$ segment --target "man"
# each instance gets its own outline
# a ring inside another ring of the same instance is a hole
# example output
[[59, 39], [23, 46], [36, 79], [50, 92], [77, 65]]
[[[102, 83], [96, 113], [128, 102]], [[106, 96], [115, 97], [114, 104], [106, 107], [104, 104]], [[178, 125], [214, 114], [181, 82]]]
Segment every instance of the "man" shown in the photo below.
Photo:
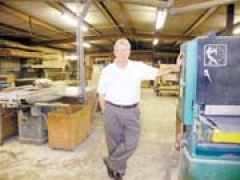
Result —
[[99, 101], [101, 109], [103, 113], [105, 134], [108, 150], [108, 157], [104, 157], [104, 162], [107, 168], [109, 177], [116, 180], [122, 180], [126, 170], [127, 160], [129, 159], [136, 149], [138, 144], [140, 133], [140, 113], [138, 104], [140, 100], [140, 88], [142, 80], [154, 80], [158, 76], [165, 75], [179, 69], [180, 64], [181, 64], [179, 55], [176, 67], [161, 70], [147, 65], [143, 63], [129, 60], [131, 48], [130, 43], [125, 39], [119, 39], [114, 46], [114, 52], [115, 58], [114, 62], [106, 67], [102, 70], [97, 91], [99, 95]]

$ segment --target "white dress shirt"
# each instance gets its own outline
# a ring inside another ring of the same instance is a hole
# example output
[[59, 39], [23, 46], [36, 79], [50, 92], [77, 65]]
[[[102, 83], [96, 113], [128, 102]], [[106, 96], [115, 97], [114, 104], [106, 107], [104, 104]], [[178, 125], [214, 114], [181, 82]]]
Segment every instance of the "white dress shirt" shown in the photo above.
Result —
[[102, 70], [97, 91], [100, 94], [104, 94], [105, 96], [105, 100], [120, 105], [129, 105], [137, 103], [140, 101], [140, 97], [141, 81], [144, 80], [153, 80], [156, 78], [158, 69], [145, 64], [144, 63], [130, 60], [128, 60], [128, 64], [126, 68], [122, 69], [117, 67], [115, 63], [110, 64], [107, 66]]

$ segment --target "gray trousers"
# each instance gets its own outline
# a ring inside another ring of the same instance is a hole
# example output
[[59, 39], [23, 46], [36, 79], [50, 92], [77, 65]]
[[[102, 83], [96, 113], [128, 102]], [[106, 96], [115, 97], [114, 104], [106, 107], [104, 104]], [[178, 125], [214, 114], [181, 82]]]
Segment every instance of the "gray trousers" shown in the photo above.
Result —
[[140, 114], [139, 107], [130, 108], [124, 109], [126, 108], [121, 108], [108, 104], [106, 104], [103, 115], [104, 119], [104, 123], [105, 133], [108, 150], [108, 157], [105, 159], [108, 165], [113, 171], [121, 173], [125, 173], [127, 164], [127, 160], [129, 159], [136, 149], [138, 145], [140, 133]]

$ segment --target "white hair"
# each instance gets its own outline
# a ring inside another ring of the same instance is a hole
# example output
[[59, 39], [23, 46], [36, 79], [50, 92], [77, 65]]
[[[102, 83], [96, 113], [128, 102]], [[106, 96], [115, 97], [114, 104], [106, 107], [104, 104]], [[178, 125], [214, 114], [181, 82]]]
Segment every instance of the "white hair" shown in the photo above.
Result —
[[118, 39], [115, 44], [114, 47], [114, 51], [118, 49], [120, 47], [126, 47], [130, 49], [131, 49], [131, 45], [129, 41], [127, 39], [121, 38], [123, 39]]

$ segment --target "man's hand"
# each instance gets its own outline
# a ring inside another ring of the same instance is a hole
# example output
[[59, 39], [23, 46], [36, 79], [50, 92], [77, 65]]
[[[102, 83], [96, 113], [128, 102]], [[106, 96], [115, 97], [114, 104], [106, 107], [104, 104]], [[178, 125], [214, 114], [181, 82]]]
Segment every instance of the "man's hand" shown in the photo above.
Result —
[[184, 55], [183, 52], [180, 52], [178, 56], [176, 61], [176, 65], [178, 65], [180, 67], [182, 64], [184, 59]]
[[180, 66], [182, 65], [184, 58], [183, 52], [180, 52], [177, 58], [175, 67], [172, 68], [172, 72], [179, 72], [180, 70]]
[[171, 68], [161, 69], [160, 68], [157, 74], [157, 76], [163, 76], [173, 72], [178, 72], [180, 71], [180, 67], [182, 64], [184, 59], [184, 55], [183, 52], [180, 52], [177, 58], [176, 62], [175, 66], [174, 64]]

